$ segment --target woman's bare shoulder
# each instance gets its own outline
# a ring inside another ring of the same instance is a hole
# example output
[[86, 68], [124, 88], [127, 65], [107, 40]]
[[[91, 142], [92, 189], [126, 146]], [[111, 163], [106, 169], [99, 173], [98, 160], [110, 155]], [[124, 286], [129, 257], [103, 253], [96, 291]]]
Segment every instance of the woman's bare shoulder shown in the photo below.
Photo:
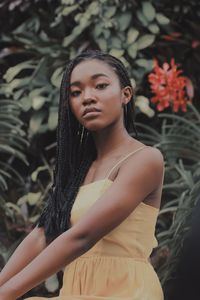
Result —
[[[136, 147], [135, 143], [133, 143], [133, 147], [131, 147], [129, 152], [134, 154], [130, 156], [130, 160], [134, 160], [135, 158], [135, 156], [140, 159], [141, 158], [143, 158], [152, 161], [157, 161], [161, 163], [162, 165], [164, 162], [164, 158], [162, 153], [158, 148], [151, 146], [143, 144], [145, 143], [138, 142]], [[136, 152], [136, 153], [133, 152], [137, 151]]]
[[121, 176], [126, 177], [127, 180], [131, 180], [131, 176], [133, 178], [143, 174], [149, 174], [150, 178], [148, 179], [159, 183], [164, 171], [164, 159], [163, 155], [160, 150], [154, 147], [141, 144], [146, 147], [144, 147], [140, 146], [141, 149], [135, 153], [133, 150], [133, 155], [129, 155], [131, 156], [123, 162], [119, 169], [118, 176], [121, 177]]

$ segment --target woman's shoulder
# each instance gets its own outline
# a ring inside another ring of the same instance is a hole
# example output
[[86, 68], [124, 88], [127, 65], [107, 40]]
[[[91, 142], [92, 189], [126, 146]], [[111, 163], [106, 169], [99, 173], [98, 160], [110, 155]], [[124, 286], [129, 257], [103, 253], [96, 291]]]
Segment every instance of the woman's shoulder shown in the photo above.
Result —
[[147, 145], [141, 142], [133, 143], [135, 142], [133, 142], [129, 150], [129, 153], [134, 155], [131, 155], [130, 158], [131, 160], [131, 156], [134, 156], [135, 153], [137, 153], [137, 155], [144, 156], [150, 159], [155, 160], [162, 160], [160, 161], [164, 162], [164, 158], [162, 152], [157, 148], [156, 147]]
[[162, 152], [157, 148], [152, 146], [146, 145], [142, 143], [138, 143], [132, 150], [130, 147], [129, 151], [130, 155], [124, 161], [119, 170], [119, 172], [121, 171], [122, 172], [130, 170], [135, 173], [136, 172], [147, 171], [147, 169], [151, 169], [152, 171], [152, 176], [153, 176], [157, 174], [162, 174], [164, 169], [164, 158]]

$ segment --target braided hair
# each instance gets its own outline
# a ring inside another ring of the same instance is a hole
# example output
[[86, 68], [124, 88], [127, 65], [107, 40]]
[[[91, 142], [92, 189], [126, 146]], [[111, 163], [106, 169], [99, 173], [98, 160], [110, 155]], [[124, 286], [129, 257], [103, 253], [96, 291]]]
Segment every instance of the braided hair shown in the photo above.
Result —
[[[69, 105], [70, 77], [72, 72], [76, 65], [85, 60], [96, 59], [108, 64], [114, 71], [117, 75], [119, 79], [121, 87], [132, 86], [126, 69], [120, 60], [113, 56], [97, 50], [88, 50], [81, 53], [68, 63], [64, 72], [60, 89], [60, 97], [58, 117], [58, 124], [56, 138], [57, 142], [56, 155], [56, 160], [53, 179], [53, 183], [50, 189], [45, 207], [37, 223], [37, 227], [44, 227], [45, 235], [47, 241], [51, 241], [59, 235], [70, 228], [70, 222], [71, 210], [78, 192], [79, 188], [85, 177], [93, 161], [95, 160], [97, 153], [91, 132], [90, 132], [80, 124], [73, 114]], [[130, 133], [134, 132], [137, 138], [137, 131], [134, 122], [134, 114], [135, 110], [133, 96], [128, 104], [124, 105], [124, 123], [126, 130]]]

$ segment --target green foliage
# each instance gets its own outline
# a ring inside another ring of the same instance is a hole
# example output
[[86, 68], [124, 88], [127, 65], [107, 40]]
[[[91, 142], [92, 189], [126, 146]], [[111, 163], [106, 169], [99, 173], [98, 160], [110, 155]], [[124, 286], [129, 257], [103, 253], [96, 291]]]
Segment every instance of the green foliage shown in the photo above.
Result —
[[162, 257], [164, 252], [167, 253], [164, 262], [160, 263], [159, 258], [156, 266], [163, 284], [168, 280], [176, 268], [177, 262], [183, 241], [190, 227], [192, 213], [194, 209], [200, 193], [200, 155], [199, 151], [200, 145], [200, 114], [193, 105], [189, 104], [189, 111], [183, 116], [179, 116], [163, 113], [158, 116], [163, 119], [160, 132], [142, 124], [138, 124], [143, 131], [141, 137], [144, 142], [160, 149], [164, 156], [166, 163], [162, 205], [157, 224], [157, 237], [159, 241], [159, 246], [157, 250], [158, 256]]
[[[145, 50], [153, 45], [159, 32], [159, 23], [156, 18], [158, 12], [152, 3], [147, 1], [141, 2], [139, 10], [136, 4], [128, 1], [122, 4], [121, 1], [88, 1], [86, 0], [77, 2], [75, 1], [62, 1], [56, 8], [55, 12], [51, 10], [51, 5], [49, 5], [49, 12], [45, 11], [42, 4], [40, 10], [34, 11], [34, 5], [29, 4], [29, 11], [33, 7], [34, 14], [30, 16], [9, 34], [2, 36], [2, 42], [6, 42], [10, 46], [14, 44], [19, 49], [22, 54], [22, 60], [15, 65], [8, 68], [3, 78], [5, 83], [0, 85], [0, 89], [1, 93], [21, 103], [23, 110], [30, 115], [29, 128], [29, 134], [30, 138], [56, 129], [57, 121], [58, 91], [60, 83], [63, 69], [68, 59], [74, 57], [76, 53], [87, 48], [99, 48], [116, 56], [124, 62], [128, 69], [131, 77], [136, 79], [139, 86], [144, 75], [152, 69], [152, 65]], [[18, 57], [18, 50], [11, 55]], [[146, 22], [144, 23], [142, 18], [145, 18]]]
[[22, 127], [24, 126], [23, 122], [19, 119], [20, 110], [20, 106], [16, 103], [8, 99], [2, 99], [0, 102], [0, 163], [0, 191], [4, 191], [8, 189], [8, 185], [7, 181], [13, 178], [17, 183], [21, 184], [24, 182], [18, 171], [11, 165], [16, 158], [20, 160], [27, 165], [29, 165], [24, 152], [29, 144], [26, 138], [26, 134]]

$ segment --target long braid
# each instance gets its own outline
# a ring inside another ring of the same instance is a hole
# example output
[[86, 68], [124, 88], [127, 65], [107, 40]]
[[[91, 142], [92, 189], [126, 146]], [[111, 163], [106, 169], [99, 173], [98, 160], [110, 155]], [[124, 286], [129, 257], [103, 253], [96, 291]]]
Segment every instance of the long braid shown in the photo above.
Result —
[[[118, 76], [120, 81], [121, 87], [132, 86], [127, 72], [121, 61], [114, 57], [96, 50], [90, 50], [80, 54], [71, 61], [68, 64], [63, 75], [60, 90], [60, 97], [58, 117], [58, 125], [56, 135], [57, 144], [56, 153], [56, 160], [53, 179], [53, 183], [50, 189], [46, 205], [37, 223], [38, 227], [44, 227], [46, 237], [47, 241], [50, 241], [65, 231], [69, 229], [71, 225], [70, 221], [72, 208], [79, 189], [92, 163], [95, 159], [97, 154], [95, 145], [91, 133], [78, 122], [74, 116], [69, 105], [70, 77], [74, 67], [84, 60], [91, 59], [97, 59], [103, 61], [112, 67]], [[132, 98], [124, 108], [124, 123], [126, 128], [129, 133], [133, 130], [137, 137], [137, 133], [134, 122], [134, 99]]]

